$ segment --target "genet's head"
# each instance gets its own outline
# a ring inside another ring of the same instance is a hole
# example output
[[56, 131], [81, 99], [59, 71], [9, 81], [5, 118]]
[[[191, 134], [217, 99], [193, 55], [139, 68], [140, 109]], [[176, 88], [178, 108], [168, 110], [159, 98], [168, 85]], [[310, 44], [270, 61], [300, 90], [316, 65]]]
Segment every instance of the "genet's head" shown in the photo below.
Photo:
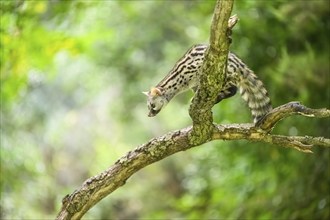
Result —
[[162, 92], [161, 89], [157, 88], [151, 88], [150, 91], [146, 92], [142, 92], [148, 97], [147, 102], [147, 104], [149, 111], [148, 117], [152, 117], [158, 114], [161, 110], [167, 103], [167, 101]]

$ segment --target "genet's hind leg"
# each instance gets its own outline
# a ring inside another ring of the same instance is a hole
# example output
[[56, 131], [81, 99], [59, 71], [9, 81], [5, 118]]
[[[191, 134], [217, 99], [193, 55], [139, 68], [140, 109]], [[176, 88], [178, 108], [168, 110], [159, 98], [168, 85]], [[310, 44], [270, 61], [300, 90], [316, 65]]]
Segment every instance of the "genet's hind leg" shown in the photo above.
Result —
[[231, 97], [236, 94], [237, 90], [237, 87], [234, 85], [230, 85], [230, 86], [226, 88], [223, 90], [221, 90], [216, 100], [215, 104], [219, 103], [221, 100]]

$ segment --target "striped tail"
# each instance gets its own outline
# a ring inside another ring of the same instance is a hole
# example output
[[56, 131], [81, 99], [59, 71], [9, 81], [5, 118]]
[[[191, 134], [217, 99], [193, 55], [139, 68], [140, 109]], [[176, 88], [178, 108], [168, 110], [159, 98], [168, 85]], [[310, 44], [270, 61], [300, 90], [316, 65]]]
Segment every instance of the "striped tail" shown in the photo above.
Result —
[[270, 99], [268, 95], [268, 93], [263, 84], [253, 72], [253, 71], [248, 68], [245, 65], [244, 71], [241, 71], [240, 79], [238, 83], [239, 90], [242, 97], [245, 101], [250, 109], [253, 117], [254, 119], [254, 123], [256, 123], [265, 116], [268, 112], [272, 110], [272, 107]]

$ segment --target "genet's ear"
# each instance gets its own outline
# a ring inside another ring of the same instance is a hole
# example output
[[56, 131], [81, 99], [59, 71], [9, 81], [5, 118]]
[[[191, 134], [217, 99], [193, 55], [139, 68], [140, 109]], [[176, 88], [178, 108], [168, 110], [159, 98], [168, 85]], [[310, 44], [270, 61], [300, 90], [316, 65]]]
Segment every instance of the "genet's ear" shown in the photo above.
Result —
[[149, 96], [149, 92], [142, 92], [144, 95]]
[[151, 88], [150, 91], [150, 95], [153, 96], [161, 96], [162, 94], [161, 90], [159, 88], [153, 87], [155, 88]]

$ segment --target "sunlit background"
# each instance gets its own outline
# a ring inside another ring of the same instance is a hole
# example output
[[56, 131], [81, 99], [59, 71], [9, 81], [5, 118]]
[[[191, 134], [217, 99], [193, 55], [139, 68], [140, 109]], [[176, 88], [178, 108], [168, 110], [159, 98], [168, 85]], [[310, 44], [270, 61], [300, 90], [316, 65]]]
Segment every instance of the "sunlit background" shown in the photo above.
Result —
[[[191, 91], [177, 97], [155, 118], [147, 117], [146, 99], [141, 92], [157, 84], [190, 46], [196, 43], [207, 43], [215, 1], [31, 1], [13, 0], [1, 2], [1, 215], [1, 219], [54, 219], [60, 208], [62, 198], [76, 189], [88, 178], [105, 170], [124, 154], [152, 138], [192, 124], [188, 113]], [[172, 156], [140, 171], [129, 179], [125, 185], [103, 200], [86, 214], [84, 219], [330, 219], [330, 179], [329, 150], [316, 147], [313, 154], [306, 154], [290, 149], [264, 144], [241, 141], [216, 141]], [[233, 13], [238, 14], [240, 21], [234, 28], [231, 49], [249, 65], [263, 81], [269, 91], [274, 107], [292, 101], [300, 101], [307, 106], [317, 108], [330, 107], [329, 52], [330, 11], [329, 0], [297, 1], [248, 1], [235, 1]], [[289, 135], [308, 135], [329, 137], [329, 120], [296, 116], [283, 120], [272, 133]], [[249, 110], [238, 95], [215, 106], [213, 110], [216, 123], [236, 123], [252, 121]]]

